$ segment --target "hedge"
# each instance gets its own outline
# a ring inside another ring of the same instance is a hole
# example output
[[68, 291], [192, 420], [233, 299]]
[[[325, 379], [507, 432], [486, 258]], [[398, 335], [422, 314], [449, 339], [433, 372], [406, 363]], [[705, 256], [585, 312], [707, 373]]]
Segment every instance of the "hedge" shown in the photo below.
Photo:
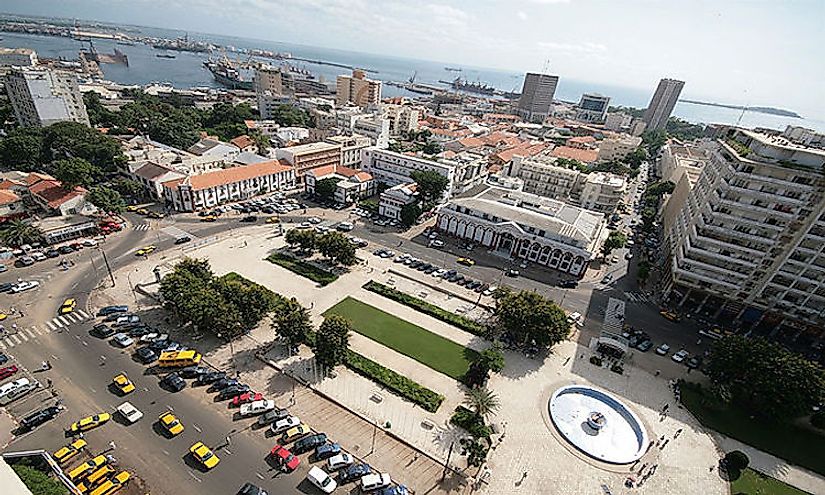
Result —
[[464, 406], [459, 405], [456, 409], [450, 420], [450, 423], [464, 429], [477, 439], [482, 438], [488, 439], [492, 433], [492, 431], [490, 427], [484, 424], [483, 420], [472, 411]]
[[443, 396], [359, 354], [350, 350], [347, 355], [346, 365], [355, 372], [386, 387], [398, 395], [420, 406], [427, 411], [435, 413], [445, 399]]
[[338, 279], [338, 275], [327, 271], [320, 268], [303, 260], [297, 259], [281, 253], [273, 253], [265, 259], [270, 262], [278, 265], [315, 282], [324, 287]]
[[446, 310], [423, 300], [410, 295], [393, 288], [377, 282], [369, 281], [362, 287], [365, 289], [381, 295], [387, 298], [413, 308], [423, 313], [450, 324], [477, 336], [486, 337], [486, 330], [485, 326], [465, 317]]

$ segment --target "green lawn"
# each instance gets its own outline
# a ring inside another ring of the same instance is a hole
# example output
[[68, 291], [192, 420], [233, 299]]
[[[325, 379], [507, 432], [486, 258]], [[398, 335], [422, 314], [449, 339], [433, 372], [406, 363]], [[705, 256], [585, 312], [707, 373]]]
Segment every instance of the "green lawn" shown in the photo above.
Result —
[[738, 479], [730, 483], [731, 493], [733, 495], [808, 495], [807, 493], [749, 468], [747, 468]]
[[326, 311], [324, 315], [337, 314], [349, 319], [357, 332], [370, 338], [433, 369], [460, 381], [463, 375], [467, 372], [470, 362], [479, 354], [471, 350], [413, 324], [350, 297], [348, 297]]
[[303, 260], [280, 253], [276, 252], [265, 258], [269, 261], [317, 283], [321, 286], [325, 286], [337, 280], [338, 275], [331, 273]]
[[791, 423], [783, 423], [756, 418], [752, 419], [749, 413], [735, 407], [729, 407], [719, 410], [706, 407], [702, 401], [702, 392], [695, 390], [691, 387], [681, 387], [681, 401], [697, 418], [705, 426], [790, 462], [821, 474], [825, 475], [825, 435], [818, 434], [811, 429], [802, 428]]

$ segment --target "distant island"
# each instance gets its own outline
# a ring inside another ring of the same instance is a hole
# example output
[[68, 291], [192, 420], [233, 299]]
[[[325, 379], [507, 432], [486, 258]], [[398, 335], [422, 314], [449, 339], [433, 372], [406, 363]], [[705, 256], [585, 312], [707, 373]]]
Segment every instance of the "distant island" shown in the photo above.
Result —
[[788, 110], [771, 107], [748, 106], [750, 107], [733, 105], [699, 101], [694, 100], [680, 99], [680, 102], [699, 105], [719, 107], [739, 110], [743, 110], [779, 116], [797, 118], [804, 118], [795, 112]]

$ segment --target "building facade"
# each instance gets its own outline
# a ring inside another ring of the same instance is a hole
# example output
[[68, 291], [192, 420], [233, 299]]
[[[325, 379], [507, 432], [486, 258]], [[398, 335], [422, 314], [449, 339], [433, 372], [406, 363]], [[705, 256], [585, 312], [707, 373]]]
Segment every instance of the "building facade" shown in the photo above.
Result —
[[382, 106], [383, 115], [390, 121], [389, 130], [391, 136], [398, 136], [418, 129], [418, 124], [420, 116], [419, 110], [407, 105], [386, 104]]
[[369, 173], [343, 166], [326, 166], [308, 170], [304, 176], [304, 182], [305, 192], [315, 195], [317, 183], [325, 179], [334, 179], [338, 180], [332, 199], [338, 204], [351, 204], [358, 200], [372, 196], [376, 193], [376, 184], [372, 177]]
[[44, 127], [57, 122], [70, 121], [89, 125], [89, 120], [76, 75], [73, 73], [42, 68], [27, 68], [15, 67], [9, 73], [6, 80], [7, 93], [20, 126]]
[[291, 78], [280, 70], [280, 68], [271, 66], [261, 66], [256, 69], [254, 79], [254, 86], [256, 94], [257, 105], [262, 119], [266, 120], [272, 118], [278, 106], [289, 103], [294, 93], [294, 89]]
[[413, 181], [409, 174], [416, 171], [433, 171], [447, 178], [448, 184], [443, 197], [448, 198], [453, 195], [455, 180], [455, 167], [450, 165], [419, 157], [371, 147], [362, 151], [362, 163], [361, 168], [372, 175], [374, 179], [391, 187], [401, 184], [407, 184]]
[[475, 196], [453, 199], [438, 209], [436, 228], [443, 233], [484, 246], [499, 256], [528, 261], [564, 272], [580, 278], [584, 275], [591, 261], [596, 257], [607, 234], [605, 220], [601, 215], [558, 201], [522, 192], [496, 188], [490, 188]]
[[351, 136], [331, 136], [325, 139], [325, 142], [335, 145], [341, 146], [341, 166], [357, 168], [361, 166], [361, 150], [371, 146], [371, 138], [355, 134]]
[[352, 119], [350, 128], [352, 132], [370, 138], [372, 145], [383, 149], [389, 147], [390, 129], [390, 120], [380, 115], [365, 115]]
[[727, 126], [719, 132], [718, 139], [700, 176], [667, 234], [669, 243], [669, 279], [664, 289], [674, 304], [691, 308], [695, 312], [709, 315], [733, 326], [746, 325], [758, 333], [778, 334], [786, 329], [794, 339], [805, 338], [822, 340], [825, 326], [825, 179], [820, 172], [825, 164], [825, 150], [789, 144], [783, 138]]
[[330, 166], [338, 167], [341, 163], [341, 145], [333, 144], [322, 142], [313, 143], [300, 145], [277, 149], [276, 156], [279, 160], [283, 160], [290, 165], [295, 168], [296, 179], [300, 185], [303, 181], [304, 172], [317, 167]]
[[665, 129], [668, 120], [677, 102], [685, 83], [682, 81], [671, 79], [661, 79], [659, 84], [644, 114], [643, 119], [646, 125], [646, 130], [656, 131]]
[[379, 208], [378, 212], [381, 216], [392, 220], [401, 221], [401, 211], [403, 207], [416, 201], [418, 193], [416, 183], [407, 183], [405, 184], [399, 184], [389, 188], [382, 192], [379, 199]]
[[597, 123], [604, 122], [609, 108], [610, 97], [592, 93], [584, 93], [581, 98], [576, 108], [576, 119], [582, 121]]
[[29, 48], [10, 48], [0, 47], [0, 67], [17, 66], [25, 67], [28, 66], [33, 66], [38, 64], [38, 60], [36, 52]]
[[554, 75], [535, 73], [526, 73], [523, 85], [522, 92], [517, 105], [517, 113], [526, 120], [539, 123], [543, 122], [551, 113], [553, 100], [559, 77]]
[[366, 107], [370, 105], [376, 105], [380, 103], [382, 85], [381, 81], [368, 79], [364, 70], [354, 69], [351, 76], [343, 75], [337, 76], [336, 93], [336, 102], [338, 106], [343, 106], [349, 103], [354, 104], [360, 107]]
[[597, 159], [598, 162], [603, 162], [620, 161], [639, 147], [642, 141], [641, 137], [626, 135], [610, 137], [603, 140], [599, 143], [599, 147]]

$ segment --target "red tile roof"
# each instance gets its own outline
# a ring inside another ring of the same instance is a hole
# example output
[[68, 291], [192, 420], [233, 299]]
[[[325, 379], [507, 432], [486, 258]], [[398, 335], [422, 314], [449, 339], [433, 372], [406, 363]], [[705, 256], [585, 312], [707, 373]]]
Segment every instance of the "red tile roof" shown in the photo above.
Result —
[[512, 160], [513, 156], [517, 155], [525, 157], [531, 157], [540, 153], [546, 149], [548, 145], [544, 143], [538, 143], [532, 144], [528, 142], [525, 142], [519, 145], [511, 147], [497, 153], [494, 157], [503, 162], [508, 162]]
[[196, 191], [234, 183], [254, 178], [285, 172], [293, 169], [293, 167], [279, 160], [270, 160], [249, 165], [234, 167], [208, 172], [183, 179], [177, 179], [170, 181], [164, 182], [162, 186], [172, 189], [177, 189], [180, 184], [185, 181]]
[[255, 141], [247, 135], [241, 135], [230, 140], [230, 143], [236, 146], [241, 149], [245, 149], [247, 147], [255, 144]]
[[30, 186], [40, 181], [45, 180], [51, 180], [53, 181], [57, 179], [49, 175], [35, 172], [31, 172], [26, 178], [26, 184]]
[[20, 197], [12, 191], [6, 190], [0, 190], [0, 205], [4, 205], [14, 203], [20, 201]]
[[552, 149], [552, 156], [577, 160], [586, 163], [590, 163], [595, 162], [598, 156], [598, 150], [589, 150], [574, 148], [566, 146], [562, 146]]
[[29, 187], [30, 193], [38, 197], [47, 204], [49, 208], [56, 209], [68, 201], [77, 197], [84, 196], [87, 192], [83, 187], [76, 187], [71, 190], [65, 189], [59, 181], [52, 179], [44, 179], [35, 183]]
[[461, 139], [457, 142], [465, 148], [475, 148], [483, 146], [485, 144], [485, 140], [475, 137], [468, 137]]

